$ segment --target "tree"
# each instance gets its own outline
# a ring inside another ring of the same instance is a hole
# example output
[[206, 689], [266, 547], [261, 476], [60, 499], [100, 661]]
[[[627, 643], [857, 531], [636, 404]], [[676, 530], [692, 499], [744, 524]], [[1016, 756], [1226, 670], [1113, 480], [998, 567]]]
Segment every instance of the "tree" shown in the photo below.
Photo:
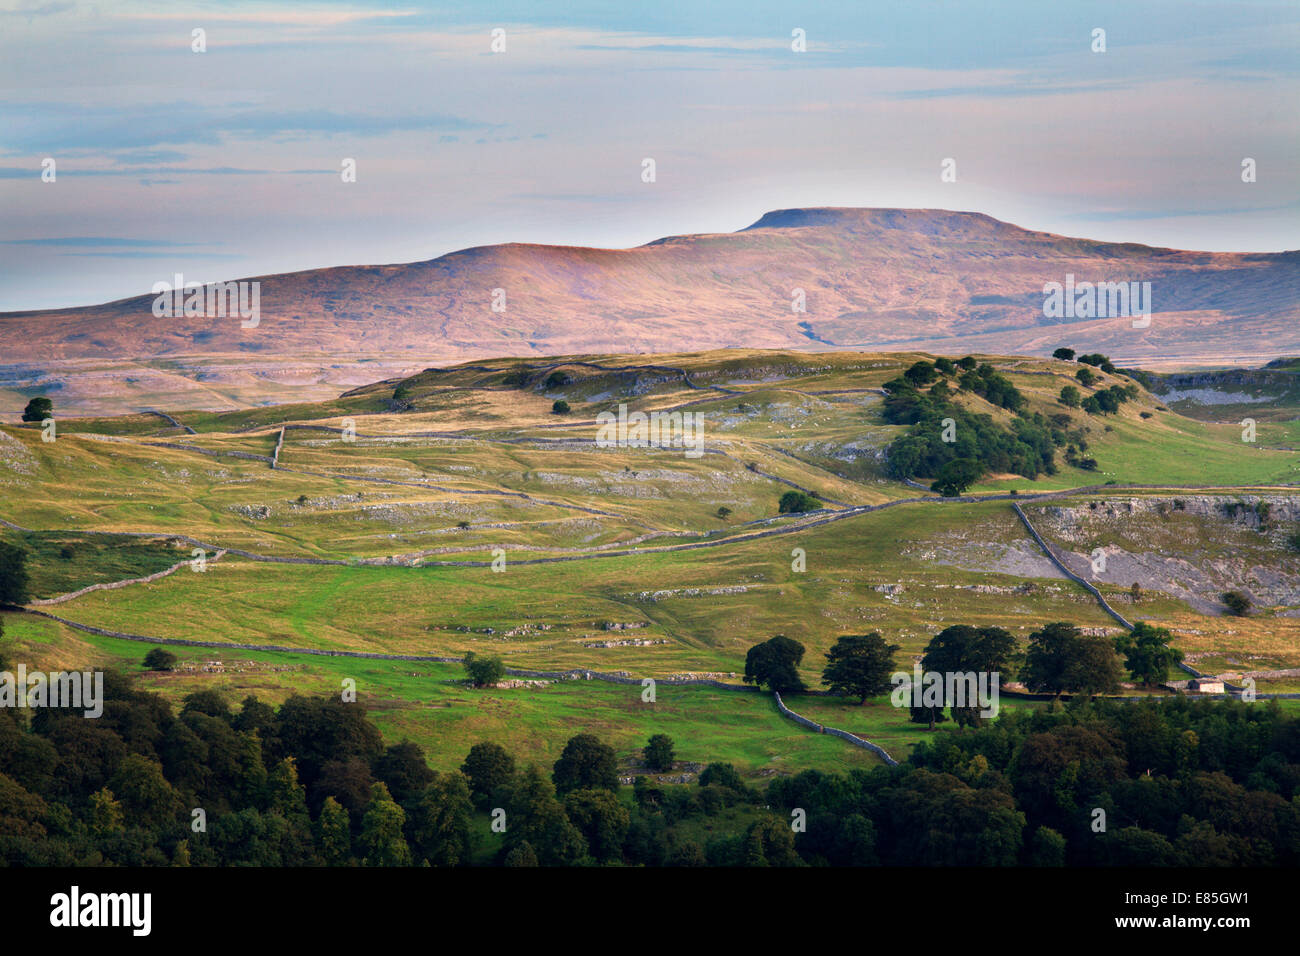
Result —
[[718, 519], [725, 521], [730, 517], [733, 512], [729, 507], [724, 506], [720, 506], [715, 513]]
[[314, 828], [318, 852], [328, 866], [343, 866], [351, 856], [351, 831], [348, 813], [333, 797], [327, 797]]
[[190, 714], [201, 714], [219, 719], [228, 724], [232, 717], [228, 702], [220, 692], [213, 689], [205, 689], [190, 693], [183, 698], [182, 716]]
[[954, 775], [918, 768], [881, 795], [881, 813], [894, 832], [891, 850], [892, 859], [915, 866], [1015, 866], [1020, 851], [1026, 819], [1009, 793], [994, 787], [972, 788]]
[[778, 509], [780, 514], [795, 513], [801, 513], [818, 510], [824, 506], [819, 500], [804, 492], [796, 490], [785, 492], [780, 499]]
[[1125, 657], [1125, 666], [1133, 680], [1147, 686], [1163, 683], [1168, 678], [1168, 670], [1183, 659], [1182, 652], [1169, 646], [1174, 637], [1169, 630], [1151, 625], [1145, 622], [1138, 622], [1132, 631], [1121, 635], [1115, 639], [1116, 651]]
[[[953, 625], [940, 632], [928, 643], [921, 664], [923, 670], [945, 675], [975, 674], [977, 681], [981, 675], [999, 675], [999, 681], [1004, 680], [1020, 660], [1015, 639], [1008, 631], [998, 627], [975, 628], [969, 625]], [[948, 699], [949, 681], [945, 679], [943, 705], [953, 708], [953, 718], [963, 723], [978, 723], [981, 718], [977, 701], [970, 700], [968, 685], [953, 683], [952, 691], [965, 686], [963, 693], [967, 700]]]
[[564, 801], [564, 810], [570, 821], [585, 838], [591, 853], [597, 860], [605, 862], [618, 858], [630, 824], [630, 812], [610, 790], [580, 789], [567, 794]]
[[863, 705], [869, 698], [889, 691], [892, 686], [890, 677], [894, 670], [894, 655], [901, 646], [888, 644], [877, 631], [865, 635], [849, 635], [840, 637], [830, 651], [825, 654], [828, 663], [823, 672], [822, 681], [833, 694], [858, 698]]
[[557, 793], [563, 795], [578, 789], [604, 789], [616, 791], [619, 785], [616, 753], [593, 734], [579, 734], [569, 739], [560, 757], [555, 763], [552, 775]]
[[342, 759], [327, 761], [322, 767], [312, 787], [313, 805], [322, 802], [325, 796], [334, 796], [349, 812], [357, 814], [364, 812], [373, 796], [375, 783], [371, 774], [369, 762], [354, 755]]
[[1072, 624], [1059, 622], [1050, 624], [1031, 634], [1021, 679], [1031, 691], [1058, 694], [1067, 691], [1089, 694], [1112, 693], [1118, 690], [1122, 671], [1121, 663], [1112, 642], [1101, 636], [1085, 636]]
[[1053, 358], [1063, 361], [1073, 361], [1076, 355], [1075, 350], [1067, 347], [1059, 347], [1053, 353]]
[[743, 779], [733, 764], [722, 762], [712, 762], [702, 771], [697, 779], [699, 786], [704, 787], [715, 786], [736, 794], [744, 794], [746, 789]]
[[648, 768], [657, 772], [664, 772], [672, 769], [674, 758], [674, 744], [671, 738], [664, 734], [655, 734], [649, 738], [647, 745], [643, 750], [643, 755]]
[[944, 375], [952, 375], [956, 374], [956, 367], [951, 359], [944, 357], [940, 357], [935, 360], [934, 365], [935, 369]]
[[928, 706], [924, 704], [911, 704], [909, 708], [909, 722], [928, 725], [929, 730], [933, 731], [937, 723], [943, 722], [948, 719], [942, 706]]
[[29, 599], [29, 577], [26, 565], [27, 552], [23, 549], [0, 541], [0, 605], [24, 605]]
[[177, 656], [159, 647], [153, 649], [146, 654], [143, 660], [144, 667], [151, 671], [167, 672], [172, 670], [177, 661]]
[[1221, 599], [1227, 607], [1230, 614], [1241, 617], [1248, 616], [1252, 607], [1252, 603], [1248, 596], [1242, 592], [1233, 590], [1225, 592], [1221, 595]]
[[553, 402], [552, 409], [552, 414], [559, 415], [566, 415], [570, 413], [571, 409], [569, 403], [564, 400], [557, 400]]
[[324, 795], [314, 791], [315, 782], [328, 762], [356, 758], [362, 765], [366, 777], [364, 788], [367, 793], [370, 787], [369, 768], [383, 753], [382, 737], [377, 727], [366, 718], [366, 713], [361, 703], [345, 703], [337, 697], [321, 698], [294, 695], [280, 706], [274, 726], [266, 736], [279, 742], [274, 756], [294, 755], [297, 759], [298, 772], [312, 799], [313, 808], [317, 807]]
[[91, 833], [100, 840], [120, 832], [123, 828], [123, 811], [121, 805], [115, 798], [114, 793], [105, 786], [90, 795], [90, 807], [89, 822]]
[[1140, 584], [1137, 582], [1133, 582], [1130, 589], [1130, 594], [1131, 602], [1135, 605], [1141, 601], [1142, 597], [1142, 590]]
[[469, 864], [472, 850], [472, 814], [473, 806], [466, 778], [463, 774], [454, 772], [436, 775], [413, 807], [408, 819], [408, 831], [415, 858], [426, 861], [433, 866], [459, 866]]
[[468, 677], [475, 687], [491, 686], [500, 682], [505, 676], [505, 666], [501, 658], [494, 656], [481, 657], [469, 651], [464, 658], [464, 667]]
[[545, 379], [544, 388], [549, 390], [569, 385], [572, 381], [571, 377], [566, 373], [558, 370], [553, 372]]
[[1066, 407], [1075, 408], [1079, 407], [1081, 402], [1081, 393], [1078, 388], [1072, 385], [1066, 385], [1061, 388], [1058, 401]]
[[273, 708], [262, 702], [255, 695], [249, 695], [243, 699], [239, 713], [232, 719], [232, 726], [236, 731], [247, 732], [257, 731], [264, 741], [270, 736], [270, 730], [275, 720], [275, 712]]
[[490, 742], [484, 742], [473, 745], [460, 769], [468, 780], [471, 794], [478, 806], [486, 808], [486, 802], [492, 795], [495, 789], [508, 783], [515, 771], [515, 762], [513, 757], [498, 744]]
[[974, 357], [967, 355], [958, 360], [956, 364], [964, 370], [976, 370], [978, 363]]
[[674, 867], [704, 867], [708, 865], [704, 850], [696, 841], [686, 841], [677, 844], [670, 852], [665, 864]]
[[805, 865], [795, 850], [794, 836], [790, 826], [771, 817], [765, 817], [750, 824], [742, 841], [744, 856], [743, 865], [747, 867], [765, 867], [770, 866], [789, 867]]
[[22, 421], [38, 423], [52, 417], [53, 409], [52, 401], [48, 397], [38, 396], [29, 401], [22, 414]]
[[531, 846], [538, 864], [547, 866], [570, 865], [582, 859], [587, 853], [586, 840], [567, 817], [551, 783], [535, 766], [530, 765], [518, 776], [511, 789], [505, 810], [508, 827], [506, 834], [508, 852], [512, 851], [525, 842]]
[[539, 867], [537, 856], [530, 843], [526, 840], [521, 842], [507, 853], [502, 864], [509, 868], [524, 867]]
[[123, 760], [109, 784], [112, 792], [120, 802], [131, 824], [151, 828], [159, 828], [173, 822], [180, 808], [181, 799], [173, 787], [164, 777], [162, 768], [156, 761], [137, 754], [130, 754]]
[[416, 744], [404, 740], [398, 744], [387, 748], [374, 767], [374, 775], [387, 786], [394, 799], [404, 806], [417, 797], [434, 781], [435, 774], [428, 766], [422, 749]]
[[944, 463], [930, 489], [946, 497], [956, 497], [961, 495], [983, 475], [983, 468], [978, 461], [970, 458], [958, 458]]
[[1093, 385], [1098, 379], [1097, 375], [1088, 368], [1079, 368], [1075, 374], [1077, 380], [1086, 387]]
[[1065, 865], [1065, 855], [1067, 842], [1061, 834], [1049, 827], [1041, 826], [1035, 832], [1030, 844], [1030, 865], [1037, 867], [1061, 867]]
[[304, 831], [309, 827], [310, 819], [307, 805], [305, 788], [299, 781], [294, 757], [285, 757], [264, 777], [265, 787], [266, 807], [271, 811], [278, 813], [292, 823], [301, 826]]
[[364, 815], [358, 845], [366, 866], [409, 866], [411, 862], [410, 850], [403, 833], [406, 815], [402, 808], [394, 801], [384, 783], [375, 783], [372, 787], [370, 800]]
[[904, 378], [915, 387], [920, 387], [934, 382], [938, 377], [935, 366], [925, 361], [918, 361], [904, 372]]
[[748, 684], [763, 685], [776, 692], [803, 692], [805, 686], [798, 673], [798, 667], [805, 653], [804, 645], [782, 635], [777, 635], [765, 642], [751, 647], [747, 654], [743, 681]]
[[530, 373], [527, 367], [522, 365], [517, 365], [503, 377], [503, 384], [509, 387], [521, 387], [526, 385], [530, 376]]

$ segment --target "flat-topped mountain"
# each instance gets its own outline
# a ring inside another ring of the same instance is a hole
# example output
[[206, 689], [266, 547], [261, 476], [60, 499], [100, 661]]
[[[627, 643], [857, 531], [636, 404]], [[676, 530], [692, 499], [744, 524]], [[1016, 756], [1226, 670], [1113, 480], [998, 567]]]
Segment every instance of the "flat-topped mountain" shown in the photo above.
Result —
[[[260, 320], [255, 328], [243, 328], [238, 317], [209, 315], [155, 317], [152, 294], [81, 308], [0, 314], [0, 352], [5, 362], [57, 370], [59, 360], [238, 356], [237, 363], [342, 359], [365, 355], [425, 363], [491, 356], [700, 350], [726, 347], [890, 349], [1046, 354], [1059, 345], [1105, 352], [1124, 362], [1153, 365], [1253, 363], [1300, 351], [1300, 252], [1257, 254], [1196, 252], [1072, 238], [1024, 229], [978, 213], [903, 209], [809, 208], [772, 211], [739, 232], [668, 237], [628, 250], [510, 243], [466, 249], [425, 262], [331, 268], [256, 277], [260, 284]], [[1153, 314], [1146, 328], [1135, 328], [1131, 317], [1045, 316], [1044, 284], [1068, 282], [1150, 283]]]

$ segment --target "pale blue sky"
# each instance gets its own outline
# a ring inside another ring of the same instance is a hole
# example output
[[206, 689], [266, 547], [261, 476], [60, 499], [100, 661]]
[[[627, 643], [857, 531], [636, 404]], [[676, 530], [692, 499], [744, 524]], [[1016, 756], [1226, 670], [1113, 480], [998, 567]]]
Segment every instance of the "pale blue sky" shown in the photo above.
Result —
[[[741, 229], [770, 209], [801, 205], [924, 206], [979, 211], [1032, 228], [1095, 238], [1214, 250], [1275, 251], [1300, 247], [1300, 5], [1291, 0], [1124, 2], [913, 0], [618, 2], [527, 0], [476, 3], [140, 2], [0, 0], [0, 310], [87, 304], [141, 293], [178, 272], [198, 282], [329, 265], [415, 261], [483, 242], [524, 241], [628, 247], [666, 235]], [[342, 183], [338, 170], [345, 157], [357, 159], [357, 183]], [[1241, 182], [1242, 158], [1257, 160], [1258, 182]], [[957, 183], [940, 182], [940, 162], [957, 161]], [[640, 181], [644, 157], [656, 159], [658, 182]], [[806, 30], [808, 52], [791, 52], [791, 30]], [[207, 33], [207, 53], [190, 52], [192, 29]], [[492, 29], [506, 30], [506, 52], [490, 52]], [[57, 182], [41, 182], [41, 160], [57, 162]], [[1107, 52], [1090, 50], [1096, 27], [1106, 29]]]

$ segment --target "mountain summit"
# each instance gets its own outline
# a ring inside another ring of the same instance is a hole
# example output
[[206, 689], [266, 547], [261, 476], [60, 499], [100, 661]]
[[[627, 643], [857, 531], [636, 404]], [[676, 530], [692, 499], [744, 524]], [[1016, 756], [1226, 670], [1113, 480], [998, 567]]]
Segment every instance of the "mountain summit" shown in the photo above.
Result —
[[[629, 250], [508, 243], [467, 249], [418, 263], [330, 268], [260, 277], [260, 322], [244, 329], [236, 316], [154, 317], [151, 294], [92, 307], [0, 314], [0, 351], [8, 362], [222, 355], [348, 357], [364, 354], [433, 356], [446, 361], [485, 356], [690, 351], [725, 347], [907, 349], [1045, 354], [1060, 344], [1104, 352], [1133, 363], [1250, 362], [1300, 351], [1300, 253], [1252, 254], [1193, 252], [1078, 239], [1024, 229], [978, 213], [927, 209], [801, 208], [772, 211], [738, 232], [667, 237]], [[1150, 283], [1154, 315], [1144, 328], [1128, 317], [1045, 316], [1045, 283]]]

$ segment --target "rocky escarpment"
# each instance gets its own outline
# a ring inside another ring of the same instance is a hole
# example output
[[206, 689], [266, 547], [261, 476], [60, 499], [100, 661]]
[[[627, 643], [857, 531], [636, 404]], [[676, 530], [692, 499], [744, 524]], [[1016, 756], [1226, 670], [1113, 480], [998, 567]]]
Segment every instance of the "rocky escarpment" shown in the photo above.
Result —
[[1222, 593], [1229, 590], [1243, 591], [1257, 608], [1276, 608], [1286, 616], [1300, 616], [1300, 557], [1288, 542], [1300, 527], [1300, 497], [1265, 495], [1194, 495], [1175, 497], [1140, 496], [1034, 508], [1036, 525], [1061, 551], [1062, 560], [1074, 571], [1092, 581], [1161, 592], [1183, 601], [1202, 613], [1223, 613]]

